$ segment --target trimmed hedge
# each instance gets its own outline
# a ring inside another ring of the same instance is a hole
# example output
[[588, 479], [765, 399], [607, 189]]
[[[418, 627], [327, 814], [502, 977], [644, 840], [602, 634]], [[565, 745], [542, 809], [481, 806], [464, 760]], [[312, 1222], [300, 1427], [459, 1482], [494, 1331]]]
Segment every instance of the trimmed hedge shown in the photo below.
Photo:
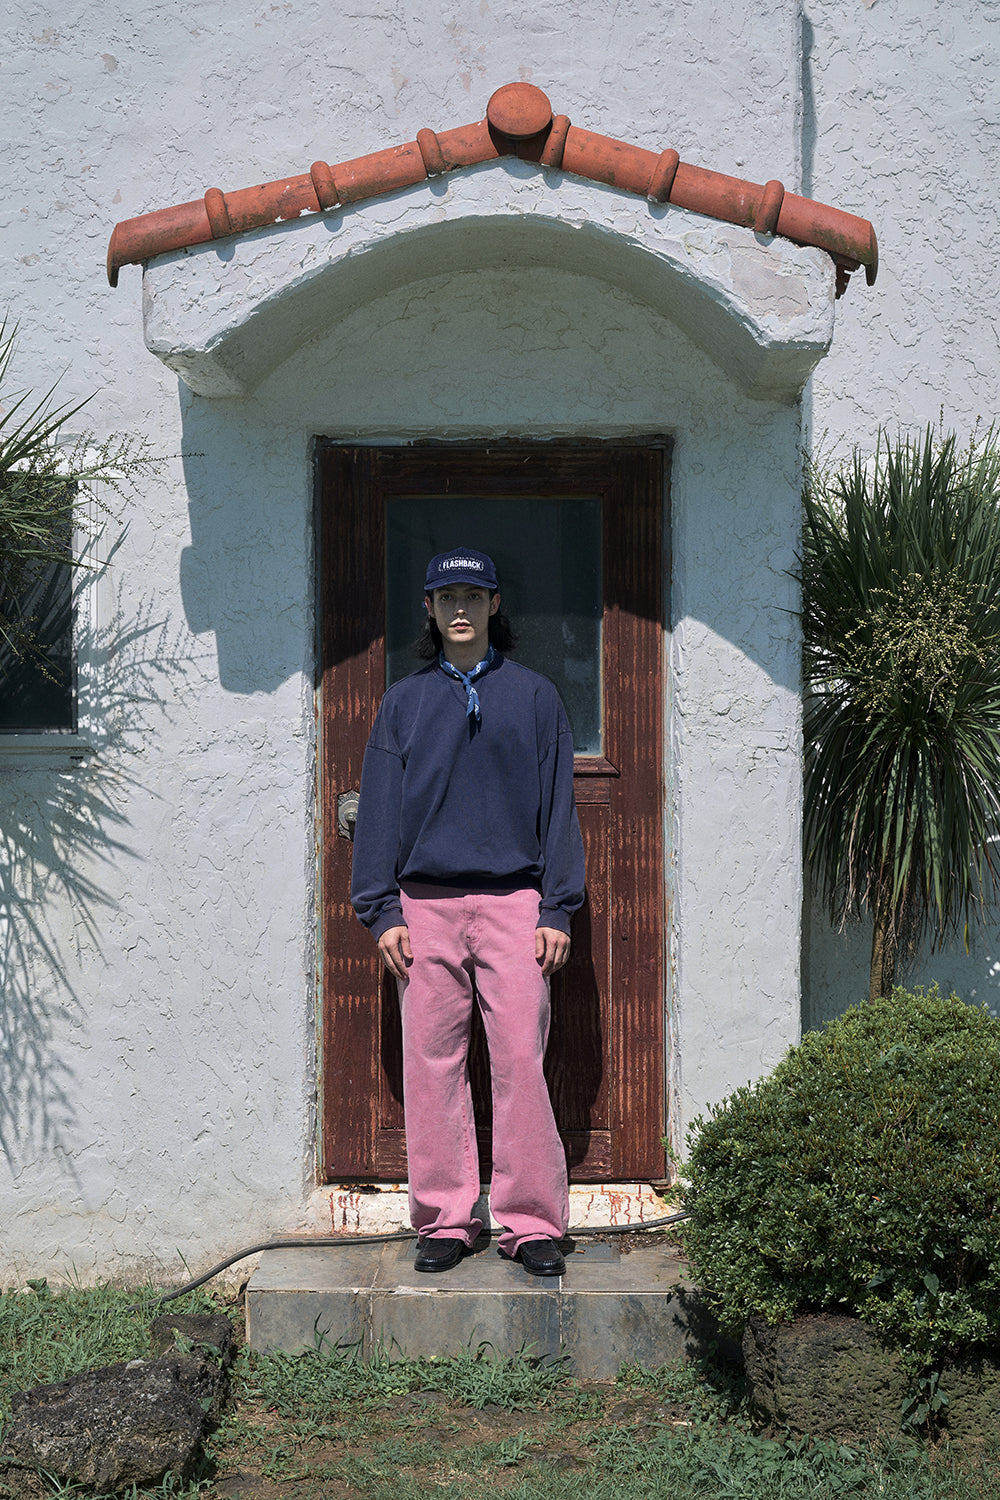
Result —
[[1000, 1340], [1000, 1021], [954, 996], [943, 998], [935, 988], [925, 992], [896, 989], [890, 997], [854, 1008], [794, 1048], [768, 1078], [739, 1090], [692, 1125], [684, 1242], [697, 1281], [714, 1296], [725, 1331], [738, 1337], [753, 1314], [775, 1324], [815, 1310], [856, 1314], [891, 1343], [900, 1343], [910, 1372], [940, 1367], [945, 1357]]

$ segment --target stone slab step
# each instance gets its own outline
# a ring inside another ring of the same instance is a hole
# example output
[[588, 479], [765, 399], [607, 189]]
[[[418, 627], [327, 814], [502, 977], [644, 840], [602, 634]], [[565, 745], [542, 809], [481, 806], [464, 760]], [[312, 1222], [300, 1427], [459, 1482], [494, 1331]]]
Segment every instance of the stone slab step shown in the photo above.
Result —
[[499, 1255], [485, 1236], [472, 1253], [450, 1272], [431, 1274], [414, 1271], [415, 1241], [363, 1246], [342, 1244], [265, 1252], [249, 1283], [246, 1296], [248, 1341], [253, 1349], [301, 1352], [324, 1340], [336, 1346], [355, 1346], [366, 1358], [380, 1349], [392, 1356], [452, 1356], [485, 1343], [505, 1357], [526, 1349], [535, 1356], [566, 1357], [568, 1370], [579, 1378], [611, 1379], [623, 1361], [651, 1367], [699, 1353], [717, 1340], [716, 1331], [675, 1250], [664, 1244], [622, 1253], [617, 1245], [577, 1239], [563, 1277], [538, 1279]]

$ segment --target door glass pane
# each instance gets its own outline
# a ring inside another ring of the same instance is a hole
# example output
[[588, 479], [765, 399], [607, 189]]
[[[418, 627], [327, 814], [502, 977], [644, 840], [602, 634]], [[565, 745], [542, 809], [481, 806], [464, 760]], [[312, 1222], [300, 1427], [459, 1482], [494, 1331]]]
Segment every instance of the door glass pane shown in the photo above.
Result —
[[498, 568], [502, 610], [509, 617], [519, 641], [514, 658], [553, 680], [567, 709], [577, 755], [602, 753], [601, 632], [602, 607], [601, 504], [598, 496], [395, 497], [386, 503], [387, 609], [387, 686], [414, 670], [417, 663], [410, 650], [424, 623], [423, 582], [427, 561], [436, 553], [463, 546], [487, 552]]

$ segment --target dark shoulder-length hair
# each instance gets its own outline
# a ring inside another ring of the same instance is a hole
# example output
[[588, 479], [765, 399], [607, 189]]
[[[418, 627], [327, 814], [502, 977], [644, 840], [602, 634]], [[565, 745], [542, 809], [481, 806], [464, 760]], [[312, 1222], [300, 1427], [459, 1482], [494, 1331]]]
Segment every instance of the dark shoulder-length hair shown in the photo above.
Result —
[[[490, 616], [488, 624], [488, 641], [495, 649], [506, 654], [516, 649], [517, 637], [508, 617], [499, 609], [494, 615]], [[423, 628], [413, 647], [413, 654], [421, 660], [429, 661], [436, 660], [443, 644], [440, 630], [429, 613], [425, 618]]]

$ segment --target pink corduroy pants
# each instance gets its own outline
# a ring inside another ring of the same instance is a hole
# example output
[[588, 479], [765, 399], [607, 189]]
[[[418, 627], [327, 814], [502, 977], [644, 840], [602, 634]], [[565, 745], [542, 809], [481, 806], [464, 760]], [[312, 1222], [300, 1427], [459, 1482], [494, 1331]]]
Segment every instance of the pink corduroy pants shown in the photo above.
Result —
[[539, 906], [538, 890], [442, 893], [441, 887], [408, 885], [401, 893], [404, 920], [408, 929], [414, 959], [399, 989], [402, 1022], [404, 1103], [411, 1221], [421, 1238], [452, 1236], [472, 1246], [483, 1225], [473, 1212], [479, 1193], [479, 1167], [468, 1061], [473, 1004], [478, 1002], [489, 1049], [493, 1100], [493, 1172], [490, 1193], [491, 1212], [502, 1227], [498, 1246], [510, 1256], [526, 1240], [563, 1237], [569, 1221], [566, 1162], [542, 1069], [550, 1018], [549, 986], [534, 955]]

